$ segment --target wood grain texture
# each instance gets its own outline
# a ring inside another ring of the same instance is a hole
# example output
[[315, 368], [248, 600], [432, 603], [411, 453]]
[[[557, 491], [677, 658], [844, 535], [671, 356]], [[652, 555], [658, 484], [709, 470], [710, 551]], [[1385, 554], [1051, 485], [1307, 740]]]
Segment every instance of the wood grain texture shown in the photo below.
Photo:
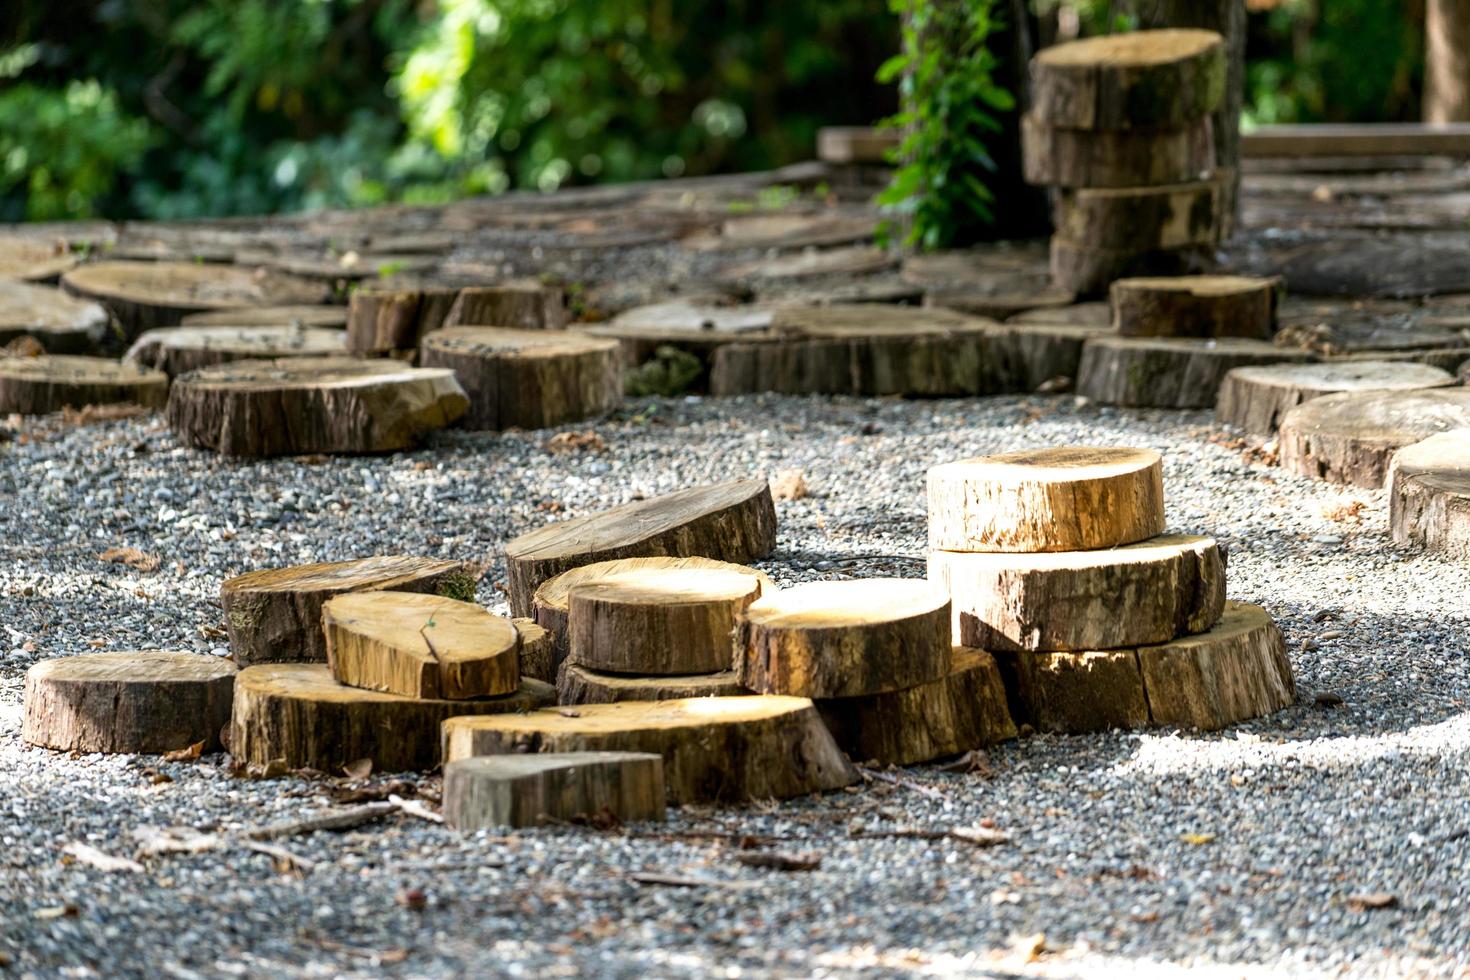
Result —
[[455, 830], [470, 831], [502, 827], [516, 828], [611, 820], [621, 823], [664, 820], [665, 796], [662, 756], [650, 753], [620, 752], [575, 752], [550, 754], [485, 756], [454, 761], [445, 766], [443, 812], [446, 825]]
[[266, 664], [243, 669], [236, 679], [230, 740], [231, 754], [241, 764], [263, 766], [277, 763], [289, 769], [310, 768], [334, 774], [350, 763], [371, 758], [375, 772], [428, 770], [440, 763], [440, 723], [453, 716], [524, 712], [554, 703], [555, 693], [551, 685], [524, 678], [515, 694], [497, 698], [469, 700], [421, 699], [359, 689], [336, 683], [325, 664]]
[[1212, 126], [1208, 116], [1172, 129], [1093, 130], [1054, 128], [1029, 113], [1023, 116], [1021, 130], [1025, 180], [1031, 184], [1070, 188], [1138, 187], [1177, 184], [1198, 180], [1209, 175], [1216, 167]]
[[1396, 543], [1444, 553], [1461, 558], [1470, 557], [1470, 427], [1437, 434], [1398, 450], [1392, 458], [1388, 482], [1390, 494], [1390, 530]]
[[1076, 388], [1078, 394], [1102, 405], [1183, 409], [1214, 407], [1226, 375], [1235, 368], [1278, 363], [1300, 363], [1316, 360], [1312, 354], [1257, 340], [1238, 338], [1207, 339], [1163, 337], [1101, 337], [1089, 340], [1083, 351]]
[[[1448, 371], [1421, 363], [1362, 359], [1352, 359], [1313, 364], [1289, 364], [1236, 368], [1227, 373], [1220, 389], [1215, 409], [1216, 419], [1256, 435], [1273, 435], [1288, 411], [1300, 404], [1329, 394], [1363, 391], [1401, 391], [1455, 386], [1456, 381]], [[1457, 359], [1470, 357], [1470, 352], [1463, 352]]]
[[543, 582], [569, 569], [597, 562], [631, 557], [703, 557], [743, 564], [769, 553], [775, 546], [776, 521], [774, 505], [766, 480], [754, 479], [694, 487], [638, 501], [546, 526], [515, 538], [506, 544], [510, 602], [514, 615], [531, 615], [536, 591]]
[[518, 635], [519, 668], [522, 675], [550, 683], [555, 680], [557, 659], [553, 633], [530, 618], [518, 617], [512, 619]]
[[395, 591], [348, 592], [329, 598], [321, 608], [328, 663], [334, 678], [341, 684], [417, 698], [458, 700], [511, 695], [519, 688], [519, 634], [511, 620], [494, 616], [477, 604], [430, 594]]
[[444, 756], [447, 762], [484, 755], [587, 751], [626, 751], [655, 753], [663, 756], [665, 785], [670, 803], [680, 804], [788, 798], [850, 785], [858, 776], [825, 727], [811, 701], [805, 698], [754, 696], [582, 705], [573, 713], [553, 709], [515, 715], [461, 717], [448, 720], [443, 726]]
[[136, 339], [124, 356], [124, 360], [162, 371], [171, 378], [189, 371], [237, 360], [260, 358], [275, 360], [300, 357], [326, 357], [346, 354], [343, 330], [292, 326], [217, 326], [164, 327], [146, 331]]
[[1161, 456], [1152, 450], [1118, 447], [1063, 446], [1014, 452], [964, 460], [930, 468], [928, 478], [929, 548], [939, 551], [1008, 552], [1082, 551], [1128, 544], [1161, 534], [1164, 527], [1164, 513]]
[[897, 691], [863, 697], [818, 700], [817, 707], [837, 742], [852, 759], [882, 765], [912, 765], [989, 746], [1016, 736], [1016, 729], [1008, 710], [1003, 682], [992, 655], [984, 650], [957, 648], [953, 651], [951, 671], [939, 679]]
[[322, 303], [328, 296], [325, 285], [285, 274], [219, 264], [176, 262], [107, 261], [76, 266], [61, 277], [62, 288], [72, 295], [95, 301], [106, 307], [122, 326], [125, 336], [134, 337], [146, 329], [177, 324], [187, 314], [251, 306]]
[[1151, 248], [1146, 246], [1106, 247], [1075, 241], [1058, 234], [1049, 241], [1049, 266], [1052, 279], [1057, 286], [1071, 291], [1080, 298], [1105, 297], [1112, 281], [1125, 277], [1198, 274], [1210, 271], [1216, 267], [1215, 249], [1208, 245], [1188, 245], [1165, 248]]
[[1081, 243], [1094, 248], [1148, 251], [1196, 246], [1210, 246], [1220, 240], [1223, 179], [1217, 173], [1207, 179], [1148, 187], [1062, 189], [1057, 193], [1053, 210], [1055, 233], [1070, 242]]
[[1110, 285], [1110, 296], [1115, 325], [1122, 336], [1160, 336], [1213, 338], [1236, 337], [1270, 340], [1275, 331], [1277, 304], [1284, 288], [1280, 277], [1208, 276], [1140, 277], [1117, 280]]
[[931, 551], [928, 559], [929, 579], [951, 596], [954, 643], [991, 650], [1080, 651], [1148, 645], [1207, 630], [1219, 617], [1225, 605], [1225, 561], [1213, 537], [1167, 535], [1120, 547], [1091, 551], [1020, 554], [992, 554]]
[[0, 355], [0, 414], [38, 415], [90, 405], [133, 403], [152, 408], [163, 408], [168, 396], [168, 377], [161, 372], [104, 358], [73, 355], [43, 355], [35, 357], [9, 357]]
[[322, 606], [331, 596], [360, 591], [399, 591], [424, 593], [472, 601], [481, 572], [477, 566], [468, 562], [401, 556], [376, 556], [362, 559], [257, 570], [227, 579], [221, 586], [220, 595], [233, 658], [242, 666], [275, 662], [326, 662], [327, 650], [322, 625]]
[[1470, 427], [1470, 391], [1461, 387], [1425, 390], [1380, 392], [1350, 392], [1323, 396], [1289, 410], [1280, 421], [1280, 464], [1288, 471], [1315, 479], [1374, 489], [1383, 488], [1394, 452], [1440, 432]]
[[563, 289], [533, 281], [517, 281], [488, 286], [474, 286], [460, 289], [444, 319], [443, 327], [474, 326], [488, 326], [532, 331], [541, 330], [555, 331], [564, 328], [570, 319]]
[[425, 287], [414, 289], [359, 289], [353, 292], [348, 306], [346, 343], [349, 350], [367, 354], [416, 351], [423, 337], [441, 328], [457, 294], [455, 289], [444, 287]]
[[572, 662], [566, 662], [561, 667], [557, 681], [558, 699], [561, 704], [606, 703], [625, 701], [671, 700], [688, 698], [741, 696], [754, 693], [740, 683], [737, 673], [732, 669], [701, 675], [676, 675], [642, 676], [599, 672]]
[[819, 698], [840, 698], [886, 693], [934, 680], [950, 672], [950, 611], [948, 597], [923, 580], [866, 579], [853, 581], [808, 583], [775, 592], [751, 603], [737, 621], [735, 641], [737, 671], [743, 685], [760, 693]]
[[24, 714], [21, 736], [28, 743], [54, 749], [87, 753], [160, 753], [184, 749], [202, 741], [206, 752], [219, 750], [221, 728], [228, 723], [236, 665], [220, 657], [182, 652], [142, 651], [86, 654], [42, 661], [27, 670], [24, 689]]

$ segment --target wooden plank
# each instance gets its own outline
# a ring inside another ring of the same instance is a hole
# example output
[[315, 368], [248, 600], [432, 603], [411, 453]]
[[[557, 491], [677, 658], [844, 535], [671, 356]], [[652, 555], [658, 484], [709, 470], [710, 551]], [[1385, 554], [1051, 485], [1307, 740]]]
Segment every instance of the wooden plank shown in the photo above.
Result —
[[1443, 124], [1405, 123], [1372, 123], [1368, 124], [1312, 124], [1265, 126], [1242, 135], [1242, 155], [1251, 158], [1276, 157], [1340, 157], [1428, 155], [1470, 156], [1470, 123]]

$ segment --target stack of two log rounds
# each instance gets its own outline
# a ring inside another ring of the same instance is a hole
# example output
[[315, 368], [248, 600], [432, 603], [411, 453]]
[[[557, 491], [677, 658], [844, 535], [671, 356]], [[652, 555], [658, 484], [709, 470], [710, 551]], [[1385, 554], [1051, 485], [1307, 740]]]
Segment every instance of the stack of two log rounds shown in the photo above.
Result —
[[[1165, 534], [1161, 459], [1149, 449], [1063, 447], [966, 460], [930, 470], [930, 578], [952, 595], [955, 641], [992, 650], [1000, 665], [1016, 719], [1053, 732], [1174, 723], [1212, 728], [1288, 704], [1292, 690], [1279, 633], [1262, 609], [1233, 603], [1226, 619], [1224, 558], [1213, 538]], [[1160, 663], [1189, 660], [1180, 645], [1207, 646], [1191, 681], [1171, 681], [1179, 691], [1155, 698], [1149, 683], [1163, 684]], [[1230, 700], [1244, 677], [1252, 696]]]

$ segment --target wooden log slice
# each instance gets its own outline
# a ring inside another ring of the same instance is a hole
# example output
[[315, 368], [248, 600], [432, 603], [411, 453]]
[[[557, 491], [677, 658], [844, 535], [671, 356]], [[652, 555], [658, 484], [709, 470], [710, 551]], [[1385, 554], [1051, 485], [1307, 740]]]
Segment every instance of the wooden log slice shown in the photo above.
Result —
[[322, 605], [331, 597], [349, 592], [384, 591], [425, 593], [466, 601], [473, 600], [480, 571], [473, 563], [403, 556], [376, 556], [368, 558], [258, 570], [227, 579], [221, 586], [220, 595], [233, 659], [242, 666], [274, 662], [326, 662], [327, 644], [322, 628]]
[[1109, 248], [1074, 242], [1055, 234], [1050, 241], [1050, 268], [1052, 280], [1058, 287], [1071, 291], [1080, 297], [1105, 296], [1112, 281], [1125, 277], [1182, 275], [1206, 272], [1216, 266], [1214, 251], [1210, 246], [1186, 246], [1159, 249], [1137, 248]]
[[99, 302], [113, 313], [129, 338], [150, 328], [177, 324], [185, 315], [239, 307], [320, 303], [327, 298], [326, 286], [286, 275], [217, 264], [167, 262], [107, 261], [80, 266], [62, 275], [62, 287], [70, 294]]
[[511, 620], [494, 616], [475, 603], [422, 593], [380, 591], [343, 593], [327, 600], [322, 606], [321, 622], [325, 637], [328, 664], [336, 681], [349, 686], [418, 698], [459, 700], [510, 695], [519, 688], [519, 635]]
[[731, 636], [737, 616], [762, 594], [760, 581], [752, 574], [731, 569], [684, 567], [630, 571], [571, 587], [569, 599], [569, 660], [595, 670], [634, 675], [684, 675], [713, 673], [730, 669], [732, 660]]
[[31, 283], [51, 282], [77, 265], [80, 259], [70, 248], [67, 242], [61, 239], [49, 240], [38, 238], [16, 236], [0, 238], [0, 280]]
[[183, 652], [148, 651], [96, 653], [46, 660], [31, 666], [25, 677], [22, 737], [28, 743], [54, 749], [86, 753], [161, 753], [187, 748], [202, 741], [206, 753], [219, 750], [221, 728], [228, 723], [236, 665], [220, 657]]
[[984, 650], [957, 648], [953, 651], [951, 672], [939, 679], [897, 691], [863, 697], [821, 700], [816, 703], [824, 721], [840, 747], [853, 759], [884, 765], [908, 766], [977, 749], [1016, 737], [1016, 729], [1008, 710], [1004, 686], [993, 656]]
[[22, 335], [36, 339], [47, 352], [58, 354], [86, 354], [92, 352], [106, 336], [110, 322], [107, 311], [98, 304], [77, 299], [51, 287], [0, 279], [0, 348]]
[[444, 319], [443, 326], [490, 326], [523, 330], [562, 330], [570, 319], [562, 289], [531, 281], [519, 281], [490, 286], [468, 287], [460, 290]]
[[1044, 271], [1047, 259], [1044, 247], [1031, 242], [1002, 242], [961, 249], [922, 253], [907, 257], [903, 262], [901, 276], [903, 280], [931, 290], [983, 284], [1000, 277]]
[[272, 306], [244, 307], [191, 314], [180, 319], [180, 326], [297, 326], [308, 328], [344, 329], [347, 322], [347, 307], [338, 305], [282, 305]]
[[884, 271], [898, 265], [896, 256], [868, 245], [828, 250], [811, 250], [770, 258], [735, 264], [718, 271], [715, 275], [719, 281], [737, 283], [765, 280], [787, 281], [842, 276], [861, 276]]
[[1272, 435], [1289, 409], [1308, 401], [1339, 392], [1416, 390], [1454, 386], [1457, 382], [1447, 371], [1419, 363], [1372, 360], [1342, 360], [1316, 364], [1287, 364], [1237, 368], [1228, 372], [1221, 386], [1216, 406], [1216, 419], [1254, 434]]
[[543, 428], [586, 419], [608, 413], [621, 403], [623, 388], [622, 354], [617, 341], [574, 332], [548, 329], [526, 330], [485, 327], [452, 327], [430, 333], [421, 342], [420, 363], [426, 367], [450, 368], [470, 399], [470, 407], [460, 423], [470, 429]]
[[1438, 434], [1403, 448], [1393, 455], [1388, 483], [1390, 491], [1390, 528], [1395, 543], [1444, 552], [1456, 557], [1470, 557], [1470, 427]]
[[1353, 364], [1367, 362], [1411, 363], [1438, 369], [1454, 375], [1458, 384], [1464, 384], [1470, 376], [1470, 349], [1458, 348], [1411, 350], [1367, 350], [1326, 357], [1326, 363], [1338, 363]]
[[[533, 597], [543, 582], [570, 569], [596, 562], [639, 557], [703, 557], [743, 564], [770, 553], [775, 544], [776, 518], [768, 482], [761, 480], [739, 480], [681, 490], [550, 525], [515, 538], [506, 545], [510, 603], [514, 615], [530, 615], [534, 607]], [[554, 625], [538, 620], [559, 633]]]
[[36, 415], [89, 405], [135, 403], [151, 408], [162, 408], [168, 397], [168, 377], [161, 372], [103, 358], [66, 355], [43, 355], [34, 357], [0, 357], [0, 414]]
[[705, 697], [726, 697], [748, 695], [754, 693], [741, 684], [735, 671], [729, 669], [708, 674], [677, 676], [637, 676], [599, 672], [569, 661], [562, 664], [557, 681], [558, 699], [560, 704], [593, 704], [634, 701], [669, 700]]
[[142, 333], [124, 356], [125, 360], [159, 370], [172, 377], [201, 368], [233, 361], [256, 358], [281, 359], [300, 357], [322, 357], [346, 354], [343, 331], [332, 329], [309, 329], [293, 326], [185, 326], [157, 328]]
[[1097, 188], [1169, 185], [1205, 179], [1216, 167], [1212, 125], [1208, 116], [1174, 129], [1089, 130], [1054, 128], [1029, 113], [1023, 116], [1021, 126], [1024, 179], [1030, 184], [1070, 188], [1085, 187]]
[[180, 376], [174, 382], [168, 402], [168, 421], [176, 436], [186, 444], [230, 455], [257, 457], [319, 453], [378, 453], [412, 448], [426, 433], [448, 426], [465, 412], [470, 404], [452, 371], [444, 368], [412, 368], [390, 361], [303, 357], [277, 360], [240, 360], [201, 369]]
[[1064, 189], [1058, 193], [1054, 209], [1054, 224], [1058, 237], [1093, 248], [1147, 251], [1195, 246], [1212, 246], [1220, 240], [1222, 178], [1215, 176], [1208, 179], [1149, 187], [1089, 188]]
[[1374, 489], [1383, 488], [1394, 452], [1443, 431], [1470, 427], [1470, 389], [1456, 388], [1424, 390], [1350, 392], [1323, 396], [1289, 410], [1280, 421], [1280, 465], [1289, 471], [1310, 478]]
[[443, 727], [445, 760], [449, 762], [484, 755], [587, 751], [630, 751], [662, 755], [668, 800], [676, 805], [790, 797], [839, 788], [855, 782], [857, 774], [825, 728], [812, 702], [806, 698], [754, 696], [623, 702], [580, 706], [575, 713], [557, 710], [488, 717], [472, 716], [448, 720]]
[[734, 662], [743, 685], [756, 692], [820, 698], [842, 698], [885, 693], [936, 680], [951, 669], [950, 609], [948, 597], [925, 580], [867, 579], [853, 581], [807, 583], [764, 596], [749, 605], [737, 621]]
[[1094, 130], [1180, 127], [1215, 112], [1225, 95], [1227, 65], [1224, 39], [1214, 31], [1173, 29], [1139, 31], [1094, 37], [1044, 48], [1030, 62], [1031, 102], [1035, 116], [1050, 126]]
[[1053, 285], [1047, 273], [1017, 275], [1012, 282], [998, 281], [982, 289], [966, 288], [950, 288], [929, 290], [924, 293], [923, 302], [925, 307], [938, 307], [976, 316], [1004, 319], [1021, 312], [1037, 309], [1065, 307], [1073, 304], [1077, 297], [1072, 291]]
[[357, 290], [351, 296], [347, 314], [347, 346], [351, 351], [374, 354], [417, 350], [423, 337], [441, 328], [458, 294], [456, 289], [444, 287], [426, 287], [410, 289], [386, 290]]
[[675, 300], [632, 308], [617, 315], [607, 324], [587, 327], [585, 332], [592, 336], [618, 340], [622, 348], [625, 367], [635, 367], [648, 361], [660, 347], [671, 346], [707, 360], [719, 346], [768, 332], [772, 321], [772, 310], [765, 306], [718, 306]]
[[1219, 621], [1208, 632], [1142, 648], [1065, 653], [997, 652], [995, 656], [1005, 681], [1013, 717], [1041, 732], [1080, 733], [1117, 728], [1140, 728], [1152, 725], [1177, 725], [1213, 730], [1279, 710], [1295, 701], [1295, 686], [1282, 635], [1263, 608], [1229, 601]]
[[615, 581], [626, 575], [636, 580], [651, 573], [674, 574], [689, 572], [719, 571], [750, 576], [755, 579], [761, 594], [773, 593], [777, 586], [764, 573], [741, 564], [700, 557], [680, 557], [658, 556], [597, 561], [575, 567], [544, 580], [534, 589], [531, 612], [535, 622], [545, 629], [551, 639], [552, 658], [549, 662], [552, 677], [570, 655], [570, 634], [569, 615], [572, 590], [588, 584]]
[[1225, 376], [1234, 368], [1279, 363], [1302, 363], [1316, 359], [1310, 353], [1276, 346], [1263, 341], [1240, 338], [1207, 339], [1156, 337], [1099, 337], [1087, 341], [1079, 367], [1076, 393], [1102, 405], [1182, 409], [1214, 407]]
[[1211, 338], [1240, 337], [1269, 340], [1275, 332], [1276, 308], [1281, 289], [1281, 279], [1235, 276], [1181, 276], [1120, 279], [1111, 284], [1110, 295], [1116, 327], [1123, 336], [1163, 336]]
[[501, 827], [517, 828], [611, 819], [621, 823], [664, 820], [665, 794], [662, 757], [652, 753], [614, 752], [576, 752], [552, 754], [486, 756], [459, 760], [445, 766], [442, 810], [446, 825], [455, 830], [471, 831]]
[[1025, 393], [1036, 391], [1044, 385], [1051, 391], [1069, 390], [1075, 383], [1086, 342], [1096, 337], [1114, 335], [1110, 327], [1060, 323], [1018, 323], [1011, 320], [987, 328], [985, 354], [982, 360], [981, 389], [984, 394]]
[[929, 579], [951, 596], [954, 643], [991, 650], [1065, 651], [1106, 649], [1159, 643], [1208, 629], [1219, 617], [1225, 602], [1225, 561], [1213, 538], [1174, 534], [1106, 550], [1022, 554], [931, 551], [928, 559]]
[[1060, 306], [1044, 307], [1027, 310], [1006, 318], [1005, 324], [1016, 325], [1058, 325], [1112, 329], [1112, 314], [1110, 304], [1102, 301], [1091, 301]]
[[432, 769], [441, 762], [440, 725], [450, 717], [469, 714], [484, 716], [530, 711], [554, 703], [555, 689], [540, 681], [523, 679], [516, 693], [504, 697], [469, 700], [421, 699], [350, 687], [335, 682], [326, 664], [265, 664], [244, 668], [236, 678], [229, 750], [237, 762], [251, 767], [283, 766], [287, 769], [309, 768], [335, 774], [351, 763], [371, 758], [375, 773]]
[[550, 683], [556, 679], [556, 651], [552, 633], [529, 618], [512, 618], [518, 635], [518, 659], [521, 675]]
[[1160, 535], [1165, 527], [1161, 456], [1152, 450], [1118, 447], [1063, 446], [978, 457], [932, 467], [928, 473], [929, 549], [936, 551], [977, 552], [1065, 552], [1112, 548]]

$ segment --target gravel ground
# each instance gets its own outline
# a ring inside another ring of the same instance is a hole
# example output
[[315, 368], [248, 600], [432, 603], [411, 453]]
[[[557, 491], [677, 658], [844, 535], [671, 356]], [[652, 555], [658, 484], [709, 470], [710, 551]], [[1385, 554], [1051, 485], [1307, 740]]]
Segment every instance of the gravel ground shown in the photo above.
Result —
[[[1385, 495], [1301, 481], [1247, 457], [1202, 414], [1131, 413], [1029, 398], [925, 402], [751, 398], [641, 403], [599, 427], [606, 451], [550, 453], [544, 433], [442, 436], [420, 452], [377, 458], [235, 464], [177, 447], [157, 416], [74, 427], [51, 419], [13, 424], [0, 456], [0, 958], [12, 976], [898, 975], [1150, 975], [1191, 968], [1210, 975], [1464, 975], [1470, 967], [1470, 727], [1466, 629], [1470, 567], [1395, 550], [1387, 539]], [[71, 757], [23, 746], [19, 738], [22, 674], [35, 660], [94, 649], [177, 648], [224, 653], [216, 595], [222, 578], [251, 568], [392, 552], [491, 559], [480, 599], [503, 610], [501, 541], [548, 520], [699, 482], [798, 468], [812, 496], [780, 505], [780, 549], [763, 567], [780, 581], [922, 573], [925, 467], [964, 455], [1078, 441], [1151, 446], [1165, 452], [1170, 530], [1212, 532], [1230, 545], [1231, 597], [1264, 604], [1283, 625], [1303, 700], [1281, 714], [1211, 736], [1183, 731], [1026, 738], [991, 750], [988, 772], [907, 771], [904, 779], [775, 806], [675, 811], [667, 826], [615, 831], [569, 829], [464, 837], [409, 817], [282, 842], [314, 867], [284, 872], [270, 856], [239, 850], [148, 858], [142, 871], [105, 873], [63, 857], [70, 841], [129, 856], [136, 827], [182, 825], [221, 831], [332, 807], [328, 783], [231, 779], [223, 756], [170, 764], [153, 757]], [[1010, 834], [1010, 843], [988, 849], [949, 839], [852, 839], [851, 829], [949, 828], [987, 821]], [[822, 857], [819, 870], [797, 873], [747, 869], [732, 860], [744, 837]], [[147, 574], [95, 557], [109, 546], [134, 546], [163, 559]], [[642, 870], [708, 880], [701, 887], [645, 886], [629, 877]], [[1397, 907], [1366, 910], [1351, 897], [1392, 894]]]

